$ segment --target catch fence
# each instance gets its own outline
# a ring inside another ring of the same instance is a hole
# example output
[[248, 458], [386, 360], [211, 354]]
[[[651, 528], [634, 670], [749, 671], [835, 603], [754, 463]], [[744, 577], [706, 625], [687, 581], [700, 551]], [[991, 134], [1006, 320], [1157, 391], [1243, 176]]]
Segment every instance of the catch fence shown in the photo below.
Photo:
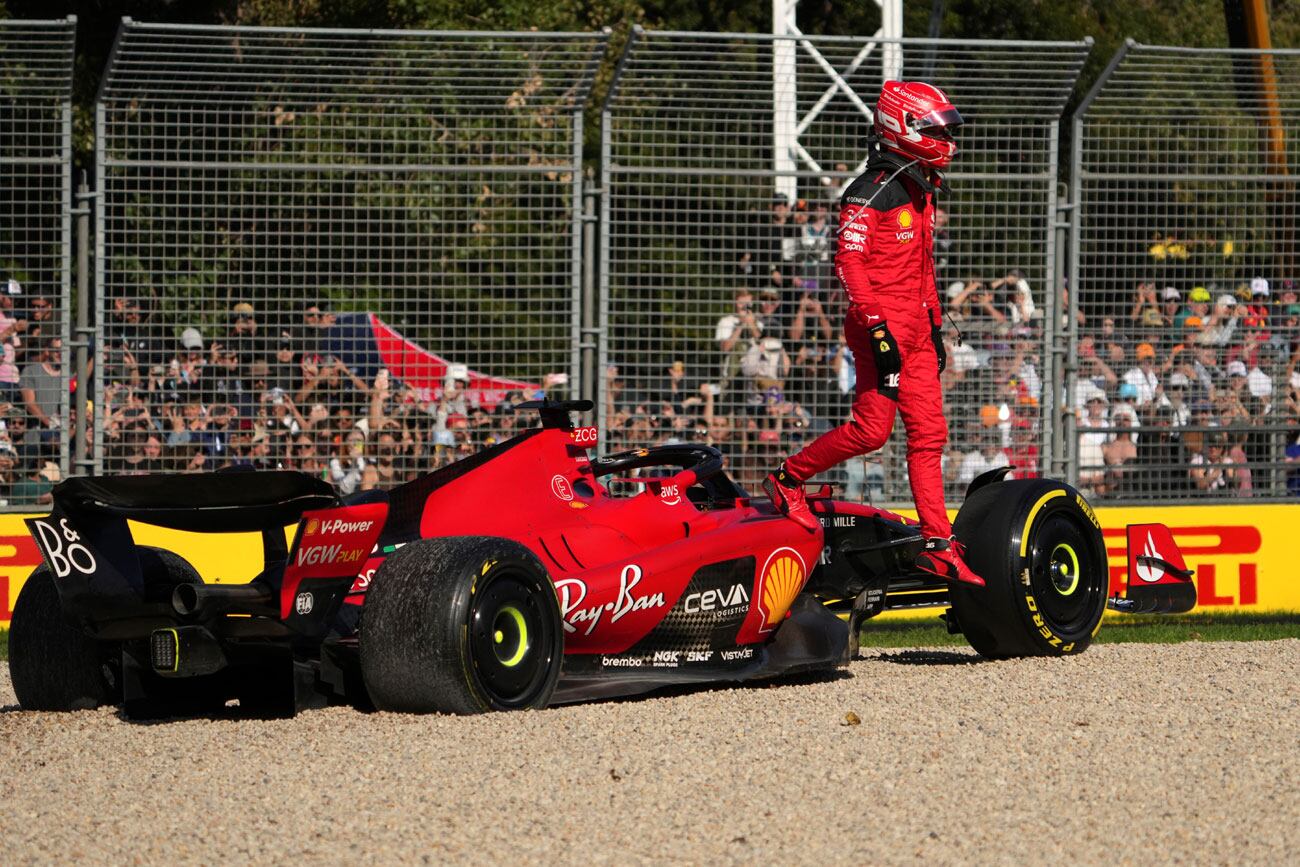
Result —
[[559, 395], [576, 388], [579, 370], [583, 109], [609, 33], [385, 32], [156, 25], [123, 21], [95, 107], [99, 199], [97, 344], [95, 458], [102, 471], [201, 470], [237, 463], [291, 466], [322, 474], [347, 490], [386, 484], [459, 457], [514, 430], [504, 406], [542, 388]]
[[[69, 368], [72, 225], [72, 90], [76, 18], [52, 21], [0, 20], [0, 403], [0, 505], [32, 505], [68, 467], [70, 416], [66, 372]], [[31, 388], [39, 411], [27, 413], [22, 396], [23, 388]]]
[[[944, 87], [967, 120], [939, 224], [938, 289], [965, 338], [951, 349], [945, 389], [953, 440], [944, 464], [953, 500], [979, 468], [1007, 459], [1033, 471], [1049, 470], [1043, 450], [1053, 442], [1052, 386], [1061, 345], [1050, 340], [1058, 313], [1056, 231], [1059, 122], [1091, 43], [1033, 43], [652, 32], [636, 30], [620, 62], [602, 116], [601, 317], [604, 330], [602, 428], [611, 449], [674, 439], [718, 445], [743, 483], [752, 488], [781, 457], [848, 416], [853, 382], [840, 337], [844, 303], [832, 270], [838, 193], [862, 169], [874, 98], [886, 78], [919, 78]], [[834, 472], [848, 496], [895, 502], [909, 499], [900, 430], [882, 453]]]
[[1077, 415], [1071, 475], [1101, 500], [1291, 498], [1300, 493], [1297, 351], [1300, 347], [1296, 185], [1291, 173], [1300, 145], [1300, 50], [1261, 51], [1143, 46], [1131, 42], [1122, 47], [1075, 115], [1072, 175], [1077, 214], [1073, 247], [1078, 305], [1068, 324], [1070, 400]]

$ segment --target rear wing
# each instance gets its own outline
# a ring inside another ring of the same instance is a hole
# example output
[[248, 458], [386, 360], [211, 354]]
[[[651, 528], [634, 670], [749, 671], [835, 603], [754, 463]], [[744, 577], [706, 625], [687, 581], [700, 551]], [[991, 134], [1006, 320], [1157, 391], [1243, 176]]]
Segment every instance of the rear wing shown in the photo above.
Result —
[[73, 622], [95, 632], [100, 624], [136, 618], [158, 606], [147, 605], [145, 579], [128, 520], [195, 533], [261, 532], [263, 542], [264, 576], [272, 576], [276, 587], [289, 555], [283, 528], [300, 520], [305, 513], [337, 506], [338, 498], [327, 482], [301, 473], [279, 471], [121, 477], [74, 477], [54, 487], [51, 514], [25, 520], [44, 561], [51, 572], [66, 615]]
[[1192, 581], [1193, 570], [1188, 569], [1182, 554], [1173, 539], [1171, 531], [1163, 524], [1129, 524], [1126, 531], [1127, 549], [1128, 579], [1126, 591], [1123, 596], [1117, 594], [1107, 602], [1108, 608], [1125, 613], [1175, 614], [1191, 611], [1197, 603], [1197, 589]]

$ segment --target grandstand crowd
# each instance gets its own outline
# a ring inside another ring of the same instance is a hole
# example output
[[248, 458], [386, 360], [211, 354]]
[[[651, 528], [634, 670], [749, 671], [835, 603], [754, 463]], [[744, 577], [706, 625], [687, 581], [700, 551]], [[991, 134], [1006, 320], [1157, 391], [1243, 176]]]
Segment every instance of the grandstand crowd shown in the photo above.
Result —
[[[295, 310], [260, 311], [247, 301], [233, 304], [219, 328], [163, 323], [147, 297], [111, 298], [102, 360], [103, 466], [106, 473], [199, 472], [240, 466], [301, 470], [327, 479], [343, 494], [395, 485], [493, 444], [535, 422], [513, 408], [538, 394], [518, 390], [489, 406], [471, 389], [463, 365], [453, 365], [439, 393], [426, 394], [381, 372], [365, 379], [324, 348], [335, 315], [324, 302], [305, 302]], [[1063, 286], [1059, 306], [1076, 317], [1078, 378], [1074, 395], [1080, 485], [1094, 497], [1251, 496], [1263, 482], [1300, 492], [1300, 311], [1295, 282], [1255, 278], [1237, 285], [1140, 283], [1114, 305], [1070, 306]], [[854, 360], [840, 333], [845, 301], [833, 273], [834, 219], [827, 201], [790, 201], [779, 194], [742, 232], [730, 308], [713, 323], [701, 322], [698, 352], [645, 367], [619, 362], [604, 371], [605, 451], [676, 441], [701, 442], [722, 449], [734, 477], [751, 488], [786, 454], [845, 418], [854, 390]], [[936, 259], [949, 362], [942, 378], [952, 431], [943, 471], [954, 499], [981, 471], [1005, 465], [1024, 477], [1043, 471], [1039, 458], [1044, 314], [1042, 294], [1016, 269], [990, 275], [960, 274], [950, 262], [947, 214], [937, 212]], [[0, 498], [11, 504], [42, 504], [60, 476], [61, 400], [75, 380], [61, 369], [63, 352], [52, 300], [9, 280], [0, 289]], [[834, 478], [848, 497], [883, 497], [888, 476], [902, 480], [905, 464], [897, 436], [879, 455], [841, 467]], [[1274, 469], [1279, 456], [1296, 467], [1260, 474], [1262, 464]]]

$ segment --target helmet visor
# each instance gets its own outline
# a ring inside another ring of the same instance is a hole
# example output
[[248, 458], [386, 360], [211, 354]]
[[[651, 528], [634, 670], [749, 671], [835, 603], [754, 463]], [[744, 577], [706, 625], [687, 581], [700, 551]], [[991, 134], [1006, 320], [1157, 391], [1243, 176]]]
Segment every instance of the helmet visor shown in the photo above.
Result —
[[913, 129], [931, 134], [944, 127], [949, 131], [953, 128], [961, 126], [964, 122], [956, 108], [949, 108], [940, 110], [934, 110], [924, 115], [914, 118], [912, 122]]

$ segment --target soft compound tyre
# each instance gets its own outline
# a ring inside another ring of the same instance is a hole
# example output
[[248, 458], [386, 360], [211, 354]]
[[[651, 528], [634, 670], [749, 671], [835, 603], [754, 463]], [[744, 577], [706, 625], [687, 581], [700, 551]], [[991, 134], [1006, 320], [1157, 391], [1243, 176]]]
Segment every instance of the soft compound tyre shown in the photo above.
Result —
[[1068, 655], [1086, 650], [1099, 627], [1106, 605], [1109, 575], [1101, 530], [1093, 511], [1077, 491], [1065, 484], [1047, 479], [1002, 481], [977, 490], [959, 511], [953, 530], [965, 547], [967, 564], [986, 581], [986, 588], [953, 585], [950, 595], [954, 616], [969, 642], [981, 655], [991, 658]]
[[64, 711], [87, 709], [117, 702], [117, 684], [110, 666], [110, 649], [65, 619], [52, 573], [42, 564], [28, 578], [15, 602], [9, 634], [9, 667], [12, 684], [20, 706], [27, 710]]
[[556, 593], [544, 566], [530, 551], [512, 540], [486, 537], [452, 537], [425, 540], [404, 546], [389, 557], [375, 573], [367, 592], [361, 617], [360, 644], [362, 674], [369, 696], [378, 710], [472, 714], [486, 711], [546, 707], [558, 680], [563, 652], [563, 635]]
[[[54, 580], [47, 566], [41, 565], [29, 576], [15, 604], [10, 633], [10, 674], [19, 703], [25, 710], [70, 711], [120, 703], [121, 696], [121, 645], [115, 641], [99, 641], [66, 620]], [[176, 584], [201, 582], [200, 576], [184, 558], [168, 550], [145, 546], [137, 547], [145, 583], [145, 603], [167, 603]]]

